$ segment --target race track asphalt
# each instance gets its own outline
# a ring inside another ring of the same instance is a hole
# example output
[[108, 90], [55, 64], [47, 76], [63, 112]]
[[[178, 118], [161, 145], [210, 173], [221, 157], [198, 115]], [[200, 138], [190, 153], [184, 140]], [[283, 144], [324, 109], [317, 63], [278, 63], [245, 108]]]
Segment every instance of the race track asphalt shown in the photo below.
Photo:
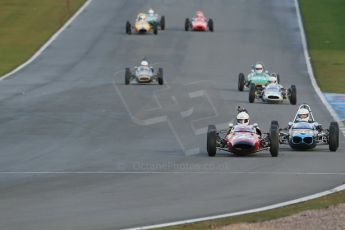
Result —
[[[250, 66], [257, 61], [263, 61], [268, 69], [280, 73], [282, 85], [297, 84], [298, 103], [309, 102], [317, 120], [327, 128], [332, 119], [312, 88], [307, 72], [296, 14], [294, 1], [254, 0], [214, 0], [210, 1], [158, 0], [94, 0], [78, 18], [32, 63], [16, 74], [0, 82], [0, 147], [0, 230], [33, 229], [118, 229], [167, 222], [249, 209], [285, 201], [326, 190], [344, 183], [345, 145], [342, 137], [338, 152], [329, 152], [327, 146], [321, 146], [312, 151], [293, 151], [287, 146], [282, 146], [279, 158], [272, 158], [267, 151], [252, 157], [234, 157], [222, 152], [214, 158], [207, 157], [205, 128], [211, 123], [220, 127], [234, 119], [238, 104], [249, 109], [252, 122], [256, 122], [267, 132], [271, 120], [277, 120], [284, 127], [293, 117], [298, 107], [286, 103], [274, 105], [248, 103], [248, 91], [237, 92], [237, 77], [239, 72], [248, 73]], [[159, 35], [125, 35], [125, 20], [133, 20], [138, 12], [145, 11], [150, 7], [166, 16], [166, 31], [159, 31]], [[144, 56], [156, 67], [164, 67], [165, 85], [124, 85], [124, 68], [136, 65]], [[184, 32], [184, 20], [200, 9], [215, 20], [215, 32]]]

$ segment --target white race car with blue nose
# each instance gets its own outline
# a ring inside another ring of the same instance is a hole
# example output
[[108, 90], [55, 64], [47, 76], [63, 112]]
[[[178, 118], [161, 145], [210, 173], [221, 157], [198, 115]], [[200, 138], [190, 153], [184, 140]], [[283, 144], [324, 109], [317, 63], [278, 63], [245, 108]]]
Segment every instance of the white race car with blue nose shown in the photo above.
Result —
[[[306, 121], [298, 121], [296, 113], [296, 115], [293, 122], [289, 122], [288, 127], [283, 129], [279, 129], [280, 144], [288, 144], [292, 149], [299, 150], [307, 150], [315, 148], [318, 145], [328, 145], [330, 151], [334, 152], [338, 149], [339, 143], [339, 127], [337, 122], [331, 122], [329, 128], [330, 129], [323, 129], [321, 125], [315, 121], [311, 110], [309, 105], [303, 103], [298, 109], [307, 109], [309, 112], [309, 119]], [[273, 120], [271, 126], [279, 127], [278, 122]]]

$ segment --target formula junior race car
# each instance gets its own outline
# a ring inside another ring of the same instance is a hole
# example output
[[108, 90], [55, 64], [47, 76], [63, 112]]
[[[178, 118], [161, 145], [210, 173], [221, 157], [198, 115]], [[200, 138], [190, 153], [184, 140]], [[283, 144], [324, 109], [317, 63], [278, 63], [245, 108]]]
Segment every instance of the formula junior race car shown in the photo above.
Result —
[[[229, 124], [229, 128], [226, 130], [217, 130], [214, 125], [209, 125], [207, 133], [207, 152], [210, 157], [215, 157], [217, 150], [221, 150], [229, 152], [241, 156], [250, 155], [261, 151], [268, 150], [270, 151], [272, 157], [277, 157], [279, 152], [279, 133], [278, 126], [272, 125], [269, 133], [262, 133], [257, 124], [255, 123], [252, 125], [249, 124], [249, 116], [246, 110], [239, 107], [238, 111], [237, 120], [237, 125]], [[277, 122], [271, 122], [274, 124]]]
[[243, 92], [244, 88], [249, 88], [252, 83], [257, 87], [261, 87], [266, 85], [269, 84], [270, 76], [275, 76], [277, 80], [277, 83], [280, 83], [280, 78], [279, 74], [273, 72], [271, 73], [265, 69], [264, 65], [261, 63], [256, 63], [251, 69], [250, 73], [247, 75], [247, 79], [243, 73], [239, 73], [238, 80], [238, 90]]
[[155, 13], [153, 9], [149, 9], [147, 14], [146, 15], [146, 19], [149, 24], [153, 27], [156, 26], [162, 30], [165, 30], [165, 16], [158, 17], [160, 16], [156, 13]]
[[290, 89], [285, 89], [282, 85], [278, 84], [277, 85], [277, 80], [275, 76], [270, 76], [269, 84], [266, 86], [257, 86], [253, 83], [250, 84], [249, 89], [249, 102], [252, 103], [257, 99], [264, 101], [262, 102], [271, 103], [280, 103], [284, 101], [285, 99], [289, 99], [290, 104], [295, 105], [297, 101], [297, 92], [296, 87], [295, 85], [291, 85]]
[[207, 18], [205, 17], [203, 12], [201, 11], [197, 11], [195, 16], [191, 19], [187, 18], [185, 20], [185, 31], [190, 31], [188, 30], [195, 31], [206, 31], [208, 30], [212, 32], [214, 31], [214, 24], [212, 19], [211, 18]]
[[144, 59], [141, 63], [141, 65], [139, 66], [134, 67], [134, 71], [132, 72], [129, 67], [125, 69], [125, 83], [126, 85], [130, 84], [132, 80], [134, 80], [138, 83], [150, 83], [154, 81], [158, 82], [159, 85], [163, 85], [163, 69], [159, 67], [157, 74], [154, 74], [154, 70], [152, 66], [149, 66], [147, 61]]
[[126, 33], [128, 34], [132, 34], [132, 30], [133, 28], [135, 32], [139, 34], [145, 34], [150, 32], [152, 31], [156, 36], [158, 33], [158, 28], [156, 24], [151, 25], [147, 20], [146, 16], [147, 15], [143, 13], [139, 13], [138, 15], [135, 23], [133, 27], [129, 21], [126, 22]]
[[[333, 152], [336, 151], [339, 145], [339, 127], [337, 122], [331, 122], [329, 128], [330, 129], [323, 129], [321, 125], [317, 123], [314, 119], [310, 106], [306, 104], [302, 104], [296, 114], [293, 122], [289, 122], [288, 127], [280, 130], [280, 144], [288, 144], [292, 149], [299, 150], [306, 150], [315, 148], [318, 145], [329, 145], [329, 150]], [[279, 126], [277, 122], [270, 124], [278, 128]]]

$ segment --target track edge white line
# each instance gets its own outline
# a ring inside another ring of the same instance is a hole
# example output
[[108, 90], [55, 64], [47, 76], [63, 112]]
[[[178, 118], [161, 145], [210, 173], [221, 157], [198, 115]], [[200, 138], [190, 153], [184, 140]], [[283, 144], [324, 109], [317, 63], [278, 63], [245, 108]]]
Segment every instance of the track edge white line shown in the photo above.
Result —
[[167, 227], [178, 225], [189, 224], [197, 222], [206, 221], [224, 218], [242, 215], [271, 210], [273, 209], [282, 207], [299, 203], [314, 199], [337, 192], [344, 190], [345, 190], [345, 185], [342, 185], [335, 188], [322, 192], [307, 196], [293, 200], [276, 204], [271, 205], [259, 208], [252, 209], [244, 211], [235, 212], [224, 214], [206, 217], [197, 218], [193, 219], [179, 221], [161, 224], [152, 225], [140, 227], [131, 228], [123, 229], [124, 230], [142, 230], [158, 228]]
[[67, 27], [71, 25], [76, 18], [86, 9], [93, 0], [86, 0], [86, 1], [70, 19], [56, 32], [49, 38], [47, 42], [26, 61], [22, 64], [17, 67], [13, 70], [6, 74], [2, 76], [0, 76], [0, 81], [1, 81], [17, 73], [37, 59], [59, 36], [62, 32], [64, 32]]

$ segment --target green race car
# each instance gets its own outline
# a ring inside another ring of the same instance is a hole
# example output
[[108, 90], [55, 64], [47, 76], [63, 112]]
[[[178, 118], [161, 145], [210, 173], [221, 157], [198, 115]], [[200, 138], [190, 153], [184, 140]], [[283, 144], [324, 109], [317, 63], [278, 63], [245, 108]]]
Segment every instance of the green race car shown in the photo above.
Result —
[[279, 75], [275, 73], [271, 73], [271, 74], [266, 70], [264, 70], [264, 68], [263, 64], [257, 63], [254, 67], [253, 65], [251, 71], [247, 76], [247, 77], [242, 73], [239, 74], [238, 79], [238, 90], [243, 92], [244, 88], [249, 88], [250, 85], [253, 84], [258, 88], [260, 88], [268, 84], [269, 84], [269, 80], [272, 75], [274, 75], [277, 79], [278, 84], [280, 82]]
[[146, 15], [147, 22], [151, 24], [152, 26], [156, 26], [162, 30], [165, 30], [165, 16], [163, 16], [159, 17], [159, 15], [155, 13], [151, 8]]

